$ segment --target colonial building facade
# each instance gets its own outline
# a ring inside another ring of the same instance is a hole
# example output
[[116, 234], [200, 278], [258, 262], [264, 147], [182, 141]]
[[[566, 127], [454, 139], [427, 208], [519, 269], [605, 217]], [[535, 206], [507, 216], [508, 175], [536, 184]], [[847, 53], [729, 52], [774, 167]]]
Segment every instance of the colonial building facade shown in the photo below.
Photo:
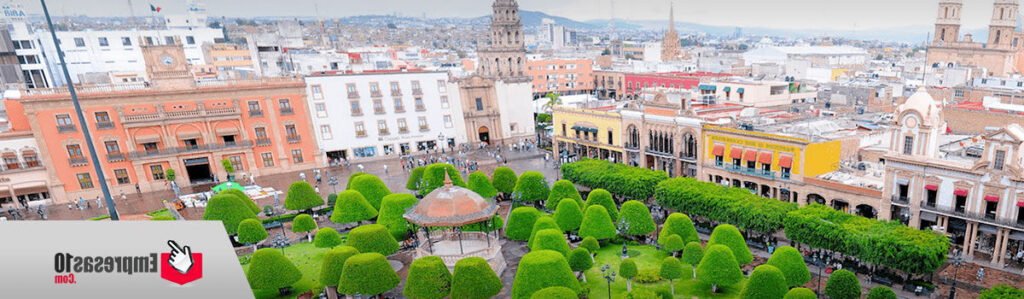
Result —
[[960, 22], [963, 5], [962, 0], [940, 0], [935, 26], [934, 39], [928, 50], [928, 62], [932, 68], [968, 66], [975, 68], [978, 74], [990, 76], [1003, 76], [1019, 72], [1021, 65], [1018, 59], [1024, 49], [1024, 44], [1020, 40], [1024, 37], [1024, 33], [1017, 31], [1018, 11], [1019, 5], [1017, 0], [995, 0], [986, 43], [976, 42], [970, 34], [960, 36]]

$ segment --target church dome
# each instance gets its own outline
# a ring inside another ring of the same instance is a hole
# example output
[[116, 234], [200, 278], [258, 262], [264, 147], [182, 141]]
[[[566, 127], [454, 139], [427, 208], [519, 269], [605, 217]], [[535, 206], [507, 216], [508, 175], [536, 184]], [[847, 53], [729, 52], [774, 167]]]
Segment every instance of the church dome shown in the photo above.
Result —
[[498, 207], [493, 200], [483, 198], [475, 192], [459, 186], [453, 186], [446, 172], [445, 185], [432, 191], [405, 213], [403, 217], [413, 224], [429, 227], [448, 226], [459, 226], [491, 219], [496, 212]]
[[902, 104], [898, 106], [895, 115], [900, 116], [909, 111], [914, 112], [920, 116], [924, 125], [931, 126], [939, 124], [940, 120], [939, 114], [941, 110], [931, 95], [927, 92], [925, 88], [921, 87]]

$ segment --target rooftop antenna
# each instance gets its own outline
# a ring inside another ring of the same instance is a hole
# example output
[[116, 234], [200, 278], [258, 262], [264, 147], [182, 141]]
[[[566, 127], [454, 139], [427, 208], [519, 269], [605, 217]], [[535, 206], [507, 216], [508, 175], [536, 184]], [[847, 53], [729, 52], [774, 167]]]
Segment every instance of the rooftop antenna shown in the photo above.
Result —
[[928, 38], [932, 35], [931, 34], [930, 32], [926, 34], [925, 43], [924, 41], [925, 47], [925, 51], [926, 55], [923, 63], [922, 72], [922, 82], [921, 87], [926, 87], [927, 83], [926, 81], [926, 77], [928, 65], [928, 60], [929, 48], [930, 48], [927, 43]]

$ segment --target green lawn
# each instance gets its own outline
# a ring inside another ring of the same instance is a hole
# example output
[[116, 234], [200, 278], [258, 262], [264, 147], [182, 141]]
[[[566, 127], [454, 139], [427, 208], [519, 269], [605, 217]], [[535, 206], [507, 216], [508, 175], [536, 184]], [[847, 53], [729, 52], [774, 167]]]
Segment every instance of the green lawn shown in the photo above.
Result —
[[172, 212], [165, 208], [162, 209], [153, 211], [146, 213], [148, 215], [155, 218], [158, 217], [162, 216], [166, 217], [170, 217], [173, 219], [174, 216]]
[[[608, 293], [607, 282], [602, 276], [600, 268], [606, 264], [617, 273], [621, 260], [622, 244], [610, 244], [598, 250], [593, 268], [585, 272], [587, 284], [590, 288], [590, 298], [606, 298]], [[695, 280], [676, 279], [675, 284], [675, 298], [691, 298], [695, 296], [702, 298], [737, 298], [741, 289], [746, 282], [746, 278], [738, 284], [730, 287], [720, 287], [720, 293], [711, 294], [711, 285]], [[631, 256], [637, 264], [639, 270], [650, 269], [659, 269], [661, 261], [669, 254], [665, 252], [658, 250], [652, 246], [627, 246]], [[626, 293], [626, 280], [617, 276], [611, 284], [613, 298], [623, 298]], [[666, 279], [660, 282], [646, 284], [634, 282], [633, 288], [646, 288], [652, 290], [669, 289], [669, 283]]]
[[[312, 242], [302, 242], [285, 248], [285, 256], [294, 263], [303, 274], [303, 278], [299, 281], [292, 285], [293, 291], [291, 295], [287, 296], [278, 296], [277, 290], [252, 290], [256, 298], [294, 298], [299, 294], [313, 289], [314, 297], [323, 290], [323, 285], [318, 281], [320, 273], [320, 265], [322, 262], [324, 253], [330, 248], [316, 248]], [[252, 254], [239, 256], [239, 259], [248, 258]], [[247, 271], [248, 264], [242, 265], [243, 271]]]

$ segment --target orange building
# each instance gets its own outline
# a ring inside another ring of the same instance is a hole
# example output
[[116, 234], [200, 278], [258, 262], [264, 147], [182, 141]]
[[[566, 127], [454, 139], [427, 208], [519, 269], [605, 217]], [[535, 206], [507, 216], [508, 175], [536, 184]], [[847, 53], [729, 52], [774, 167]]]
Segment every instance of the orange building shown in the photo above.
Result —
[[532, 89], [535, 97], [542, 96], [551, 93], [557, 93], [561, 95], [567, 95], [589, 93], [594, 90], [593, 67], [592, 69], [593, 61], [590, 59], [547, 59], [528, 61], [526, 74], [532, 78]]
[[9, 99], [5, 102], [13, 131], [31, 131], [38, 144], [43, 164], [47, 169], [50, 194], [56, 204], [81, 197], [91, 199], [101, 194], [81, 127], [88, 125], [112, 194], [168, 190], [167, 170], [174, 169], [179, 187], [198, 186], [197, 192], [215, 181], [226, 181], [227, 174], [221, 161], [226, 160], [232, 164], [236, 175], [264, 175], [310, 169], [322, 164], [306, 106], [305, 84], [301, 79], [285, 78], [257, 81], [194, 81], [180, 45], [142, 47], [150, 82], [75, 87], [86, 119], [86, 125], [79, 122], [66, 89], [26, 90], [20, 99]]

